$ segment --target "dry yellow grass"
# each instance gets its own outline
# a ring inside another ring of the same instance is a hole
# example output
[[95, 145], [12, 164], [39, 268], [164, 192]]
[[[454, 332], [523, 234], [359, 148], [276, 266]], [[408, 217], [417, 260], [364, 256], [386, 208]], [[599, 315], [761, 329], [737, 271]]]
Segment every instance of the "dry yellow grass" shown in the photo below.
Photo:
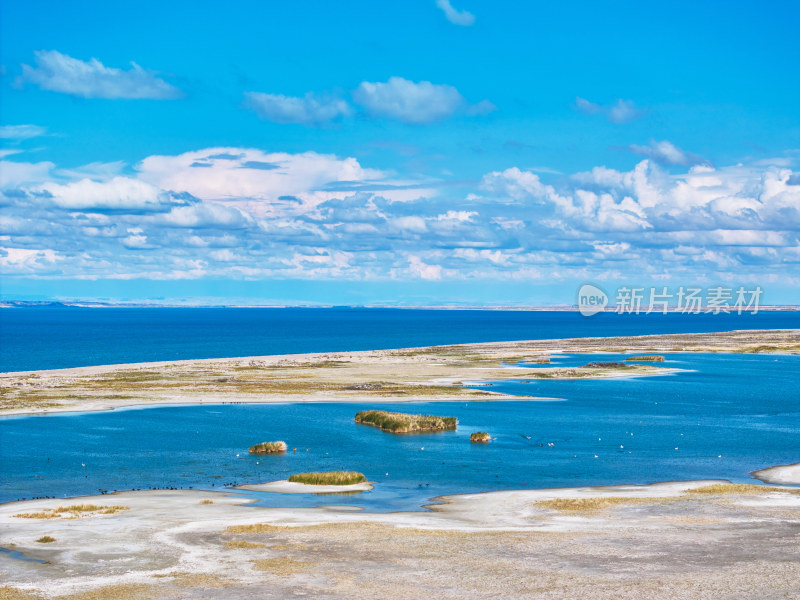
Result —
[[560, 498], [540, 501], [533, 503], [534, 507], [570, 512], [595, 511], [607, 509], [617, 506], [654, 504], [722, 495], [749, 494], [763, 494], [773, 492], [783, 492], [793, 494], [800, 494], [800, 490], [765, 486], [753, 484], [714, 484], [706, 486], [687, 490], [680, 496], [668, 497], [635, 497], [613, 496], [582, 498]]
[[2, 586], [0, 589], [0, 600], [41, 600], [43, 596], [8, 586]]
[[266, 546], [260, 543], [255, 543], [244, 540], [231, 540], [226, 542], [226, 548], [231, 549], [261, 548], [265, 548]]
[[106, 506], [101, 506], [90, 504], [78, 504], [80, 505], [60, 506], [54, 509], [46, 509], [42, 511], [27, 513], [20, 513], [12, 516], [17, 518], [44, 519], [58, 518], [64, 516], [68, 518], [73, 518], [83, 514], [91, 515], [92, 514], [114, 514], [123, 510], [129, 510], [129, 507], [120, 505]]
[[230, 526], [226, 528], [225, 533], [243, 534], [250, 533], [256, 534], [267, 533], [273, 533], [279, 531], [286, 531], [288, 528], [284, 526], [278, 526], [261, 523], [257, 523], [255, 524]]
[[290, 575], [307, 572], [312, 567], [312, 563], [306, 561], [302, 561], [289, 557], [275, 557], [253, 561], [253, 568], [257, 570], [264, 571], [278, 575]]
[[226, 578], [218, 575], [202, 573], [196, 573], [176, 572], [170, 575], [175, 578], [170, 582], [174, 585], [184, 588], [216, 588], [225, 587], [230, 581]]
[[13, 515], [16, 518], [41, 519], [46, 519], [59, 518], [60, 515], [50, 510], [44, 511], [25, 513], [21, 513]]
[[208, 499], [204, 499], [199, 503], [202, 505], [210, 505], [215, 503], [212, 500]]
[[577, 498], [560, 498], [540, 501], [533, 503], [534, 507], [570, 512], [596, 511], [624, 505], [636, 505], [662, 503], [676, 500], [679, 497], [653, 497], [645, 498], [607, 496], [605, 497]]
[[58, 596], [56, 600], [140, 600], [161, 599], [163, 596], [163, 590], [157, 586], [142, 584], [120, 584], [116, 585], [105, 586], [97, 589], [63, 596]]
[[685, 493], [692, 495], [700, 495], [705, 496], [731, 494], [761, 494], [773, 492], [785, 492], [795, 494], [800, 494], [800, 490], [774, 487], [752, 484], [714, 484], [706, 486], [692, 489]]

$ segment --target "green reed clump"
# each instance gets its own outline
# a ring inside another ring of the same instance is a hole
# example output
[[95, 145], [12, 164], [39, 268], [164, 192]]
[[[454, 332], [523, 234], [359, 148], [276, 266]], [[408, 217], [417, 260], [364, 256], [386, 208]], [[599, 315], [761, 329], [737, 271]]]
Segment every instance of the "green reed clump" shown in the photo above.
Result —
[[248, 452], [251, 454], [266, 454], [286, 452], [287, 448], [286, 443], [282, 441], [275, 441], [271, 442], [263, 442], [250, 447]]
[[392, 433], [406, 433], [451, 430], [456, 429], [458, 422], [457, 417], [444, 417], [431, 415], [411, 414], [373, 410], [359, 411], [355, 417], [355, 423], [371, 425]]
[[361, 483], [367, 480], [364, 474], [358, 472], [336, 471], [330, 472], [313, 472], [294, 474], [289, 477], [289, 482], [314, 485], [351, 485]]

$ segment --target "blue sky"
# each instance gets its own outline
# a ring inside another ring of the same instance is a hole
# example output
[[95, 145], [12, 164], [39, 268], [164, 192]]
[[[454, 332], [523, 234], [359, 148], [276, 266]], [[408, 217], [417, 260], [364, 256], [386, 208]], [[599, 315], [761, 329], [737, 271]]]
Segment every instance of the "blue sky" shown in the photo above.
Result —
[[623, 2], [528, 3], [428, 0], [403, 3], [351, 2], [49, 2], [5, 0], [2, 5], [0, 261], [3, 297], [242, 303], [559, 304], [572, 302], [576, 286], [591, 280], [612, 289], [621, 285], [762, 285], [767, 303], [800, 303], [800, 88], [797, 2], [674, 2], [664, 5]]

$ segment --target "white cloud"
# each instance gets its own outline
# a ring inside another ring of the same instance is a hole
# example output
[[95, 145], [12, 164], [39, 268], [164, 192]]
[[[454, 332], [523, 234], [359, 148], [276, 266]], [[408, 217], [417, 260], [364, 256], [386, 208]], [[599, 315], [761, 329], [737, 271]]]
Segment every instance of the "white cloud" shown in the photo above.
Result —
[[439, 265], [433, 265], [424, 263], [419, 256], [410, 255], [409, 258], [409, 265], [408, 269], [412, 276], [427, 280], [439, 280], [442, 276], [442, 267]]
[[125, 161], [113, 161], [111, 162], [94, 162], [71, 169], [58, 169], [56, 172], [57, 175], [71, 179], [82, 179], [86, 178], [96, 180], [105, 181], [119, 175], [122, 170], [126, 167]]
[[55, 205], [62, 208], [76, 210], [99, 210], [160, 211], [167, 210], [172, 203], [169, 195], [157, 187], [136, 179], [125, 177], [115, 177], [105, 183], [85, 179], [65, 184], [49, 182], [42, 185], [36, 190], [47, 192]]
[[62, 258], [57, 251], [50, 249], [33, 249], [6, 247], [0, 247], [0, 271], [7, 273], [34, 273], [53, 269], [56, 262]]
[[[256, 216], [261, 217], [287, 211], [303, 211], [303, 202], [314, 205], [337, 194], [327, 193], [318, 189], [332, 182], [350, 182], [374, 179], [383, 175], [380, 171], [363, 168], [356, 159], [307, 152], [299, 154], [269, 153], [254, 149], [225, 147], [218, 147], [171, 156], [150, 156], [137, 165], [139, 178], [162, 189], [188, 193], [197, 198], [232, 203]], [[286, 200], [291, 197], [297, 201]]]
[[449, 0], [436, 0], [436, 4], [443, 12], [447, 20], [455, 25], [464, 26], [470, 26], [474, 24], [475, 18], [473, 14], [464, 10], [463, 11], [459, 11], [454, 8]]
[[143, 234], [143, 230], [138, 227], [130, 228], [126, 231], [130, 234], [122, 240], [123, 245], [130, 249], [141, 249], [152, 248], [152, 246], [148, 243], [147, 236]]
[[54, 166], [54, 162], [44, 161], [36, 163], [30, 163], [11, 161], [0, 161], [0, 187], [8, 187], [41, 182], [50, 177], [50, 173]]
[[348, 115], [352, 112], [348, 103], [341, 99], [333, 97], [318, 97], [309, 92], [303, 97], [292, 97], [276, 94], [269, 94], [257, 92], [245, 92], [245, 106], [257, 113], [260, 117], [274, 122], [286, 124], [288, 123], [310, 125], [320, 125]]
[[568, 280], [575, 277], [600, 281], [623, 277], [669, 278], [689, 274], [725, 281], [734, 272], [752, 278], [765, 273], [788, 278], [800, 259], [800, 186], [791, 184], [797, 174], [780, 165], [693, 166], [671, 174], [647, 158], [626, 172], [603, 167], [542, 181], [535, 172], [514, 167], [485, 174], [479, 187], [438, 187], [431, 193], [412, 182], [389, 182], [385, 173], [364, 168], [356, 159], [317, 154], [270, 153], [250, 148], [223, 147], [145, 159], [131, 176], [114, 175], [117, 166], [92, 165], [69, 171], [48, 166], [36, 175], [48, 179], [3, 189], [0, 245], [25, 251], [2, 255], [5, 271], [42, 277], [257, 278], [272, 277], [441, 280], [479, 278]]
[[174, 99], [182, 96], [182, 91], [132, 62], [130, 69], [124, 70], [105, 66], [94, 57], [86, 62], [55, 51], [35, 51], [36, 67], [22, 64], [22, 74], [18, 79], [18, 83], [33, 83], [43, 89], [86, 98], [127, 99]]
[[[470, 110], [465, 99], [455, 87], [423, 81], [417, 83], [400, 77], [392, 77], [386, 82], [362, 82], [353, 94], [354, 101], [365, 108], [372, 116], [396, 119], [409, 124], [428, 124], [446, 119], [463, 110]], [[479, 114], [484, 114], [495, 106], [485, 101], [474, 106]]]
[[236, 208], [209, 202], [205, 202], [189, 206], [183, 206], [174, 208], [168, 213], [163, 216], [163, 222], [168, 225], [184, 228], [242, 228], [253, 222], [248, 214]]
[[8, 125], [0, 126], [0, 138], [7, 139], [22, 140], [45, 135], [48, 130], [44, 127], [34, 125], [26, 124], [24, 125]]
[[635, 103], [630, 100], [618, 99], [617, 102], [611, 105], [602, 105], [592, 102], [580, 97], [576, 97], [576, 106], [581, 112], [591, 115], [600, 114], [606, 117], [610, 121], [616, 124], [622, 124], [630, 122], [639, 118], [644, 115], [644, 111], [636, 107]]
[[696, 154], [681, 149], [668, 141], [659, 141], [651, 140], [649, 145], [630, 145], [626, 147], [632, 153], [649, 158], [663, 165], [674, 165], [686, 167], [701, 164], [708, 164], [707, 160]]

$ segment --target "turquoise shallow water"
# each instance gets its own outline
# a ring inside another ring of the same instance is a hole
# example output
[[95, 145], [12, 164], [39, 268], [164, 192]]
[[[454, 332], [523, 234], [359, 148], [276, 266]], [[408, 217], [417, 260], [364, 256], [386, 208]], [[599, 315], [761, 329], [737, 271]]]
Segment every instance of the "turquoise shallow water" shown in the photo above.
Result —
[[[40, 496], [63, 497], [134, 488], [171, 487], [219, 489], [229, 484], [254, 483], [286, 478], [290, 473], [313, 470], [361, 470], [377, 484], [373, 492], [346, 496], [248, 494], [271, 506], [357, 505], [373, 510], [417, 509], [437, 495], [509, 489], [654, 482], [668, 480], [719, 478], [751, 483], [750, 470], [800, 461], [800, 357], [781, 355], [687, 354], [667, 354], [667, 365], [687, 371], [656, 377], [584, 381], [542, 381], [497, 383], [493, 391], [559, 398], [551, 401], [507, 401], [379, 405], [384, 409], [458, 416], [460, 424], [457, 432], [396, 436], [353, 423], [354, 413], [373, 404], [309, 404], [164, 407], [107, 412], [0, 419], [0, 455], [3, 461], [0, 502]], [[283, 456], [255, 457], [246, 454], [249, 444], [279, 438], [298, 449]], [[624, 358], [619, 355], [567, 355], [555, 361], [567, 365]], [[479, 430], [490, 432], [497, 440], [486, 446], [469, 444], [469, 433]]]

